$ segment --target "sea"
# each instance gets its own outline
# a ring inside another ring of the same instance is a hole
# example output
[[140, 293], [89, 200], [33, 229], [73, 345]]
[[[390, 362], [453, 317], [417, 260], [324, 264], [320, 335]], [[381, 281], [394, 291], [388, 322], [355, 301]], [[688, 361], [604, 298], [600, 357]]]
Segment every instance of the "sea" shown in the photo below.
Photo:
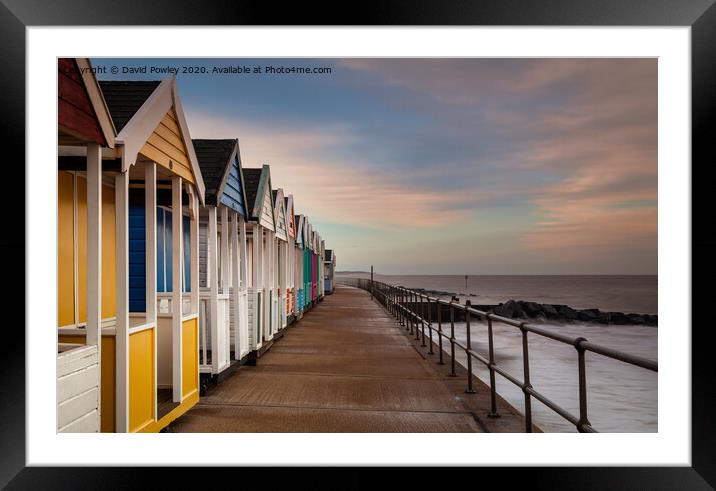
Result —
[[[576, 308], [598, 308], [604, 311], [658, 314], [658, 279], [656, 275], [634, 276], [549, 276], [545, 275], [519, 276], [444, 275], [374, 275], [375, 280], [411, 288], [419, 288], [441, 292], [440, 297], [447, 299], [454, 295], [463, 303], [469, 299], [472, 304], [492, 305], [512, 299], [566, 305]], [[658, 374], [592, 353], [587, 353], [586, 363], [588, 398], [587, 402], [589, 423], [600, 432], [658, 432]], [[531, 382], [533, 388], [575, 415], [579, 415], [578, 373], [577, 354], [573, 347], [531, 333], [529, 337], [529, 355]], [[593, 342], [652, 360], [658, 360], [658, 326], [623, 326], [545, 321], [539, 326], [574, 337], [581, 336]], [[495, 322], [493, 329], [496, 363], [520, 380], [523, 378], [522, 339], [519, 329]], [[576, 432], [573, 425], [533, 398], [532, 402], [533, 420], [544, 432]], [[519, 387], [497, 374], [497, 393], [519, 410], [524, 412], [524, 395]], [[473, 320], [470, 325], [473, 349], [487, 357], [488, 349], [486, 324]], [[473, 360], [473, 367], [480, 378], [489, 384], [489, 372], [478, 360]], [[463, 342], [467, 339], [465, 323], [455, 323], [455, 337]], [[369, 277], [369, 272], [336, 273], [337, 279], [346, 278]], [[458, 352], [457, 361], [466, 366], [465, 355]], [[444, 343], [444, 350], [449, 351], [449, 343]]]

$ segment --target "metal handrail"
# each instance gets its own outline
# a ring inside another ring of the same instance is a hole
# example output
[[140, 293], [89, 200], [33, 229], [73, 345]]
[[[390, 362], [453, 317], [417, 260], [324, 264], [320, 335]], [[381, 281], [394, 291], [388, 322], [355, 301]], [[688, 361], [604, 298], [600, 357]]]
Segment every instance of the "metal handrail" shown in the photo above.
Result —
[[[590, 342], [585, 337], [572, 337], [545, 329], [523, 321], [518, 321], [473, 308], [468, 300], [465, 305], [432, 297], [417, 291], [377, 281], [364, 279], [341, 279], [341, 283], [366, 290], [389, 311], [410, 334], [415, 334], [415, 339], [420, 341], [422, 333], [422, 346], [425, 347], [425, 329], [428, 329], [430, 340], [430, 354], [432, 354], [433, 332], [438, 336], [440, 364], [444, 364], [442, 347], [444, 338], [450, 342], [451, 368], [449, 376], [455, 376], [455, 347], [459, 348], [465, 352], [467, 359], [467, 393], [474, 393], [472, 361], [477, 360], [489, 369], [490, 375], [491, 406], [488, 416], [499, 417], [497, 410], [496, 373], [520, 388], [525, 395], [525, 432], [533, 432], [531, 403], [534, 398], [575, 426], [579, 432], [597, 433], [588, 420], [586, 372], [586, 352], [592, 353], [658, 373], [658, 362]], [[528, 333], [573, 346], [578, 353], [579, 399], [579, 416], [575, 415], [548, 398], [533, 387], [530, 380]], [[523, 376], [521, 380], [500, 366], [495, 361], [493, 335], [493, 321], [518, 328], [522, 334]], [[473, 315], [486, 320], [488, 335], [488, 358], [472, 350], [470, 320]], [[464, 344], [455, 339], [454, 324], [454, 309], [462, 310], [465, 314], [467, 339]], [[450, 314], [450, 331], [448, 336], [442, 329], [442, 306], [448, 306]], [[432, 320], [425, 317], [425, 302], [429, 313], [431, 302], [436, 303], [438, 328], [434, 327]]]

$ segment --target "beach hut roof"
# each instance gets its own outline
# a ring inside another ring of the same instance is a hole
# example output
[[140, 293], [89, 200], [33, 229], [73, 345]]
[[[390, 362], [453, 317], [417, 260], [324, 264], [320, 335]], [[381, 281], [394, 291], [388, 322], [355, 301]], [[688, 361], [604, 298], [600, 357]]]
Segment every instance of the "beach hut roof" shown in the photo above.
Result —
[[100, 81], [99, 84], [102, 90], [114, 124], [119, 133], [147, 100], [158, 86], [160, 85], [161, 81]]
[[122, 171], [125, 172], [136, 163], [138, 156], [151, 136], [160, 125], [167, 114], [171, 112], [176, 121], [180, 135], [189, 164], [191, 174], [194, 181], [202, 204], [205, 198], [205, 187], [199, 166], [189, 134], [188, 128], [176, 84], [176, 78], [173, 76], [161, 81], [103, 81], [99, 83], [113, 122], [118, 134], [115, 141], [123, 145], [123, 154]]
[[113, 122], [89, 58], [58, 58], [58, 127], [59, 131], [58, 140], [62, 144], [74, 144], [74, 139], [78, 139], [82, 142], [92, 141], [109, 148], [114, 148], [114, 142], [117, 131]]
[[244, 183], [244, 187], [246, 191], [247, 209], [249, 216], [254, 216], [254, 207], [261, 177], [262, 169], [252, 168], [244, 168], [243, 171]]
[[[263, 213], [264, 197], [267, 189], [271, 192], [270, 171], [270, 167], [264, 164], [262, 168], [243, 168], [244, 186], [246, 195], [248, 218], [252, 220], [258, 221]], [[266, 214], [271, 216], [273, 222], [273, 209]]]
[[[246, 215], [244, 207], [246, 193], [244, 187], [238, 139], [192, 139], [193, 146], [197, 157], [206, 189], [205, 194], [205, 204], [215, 206], [220, 202], [240, 213]], [[233, 163], [236, 163], [237, 169], [233, 172], [235, 176], [231, 179]], [[230, 185], [228, 190], [226, 184]]]

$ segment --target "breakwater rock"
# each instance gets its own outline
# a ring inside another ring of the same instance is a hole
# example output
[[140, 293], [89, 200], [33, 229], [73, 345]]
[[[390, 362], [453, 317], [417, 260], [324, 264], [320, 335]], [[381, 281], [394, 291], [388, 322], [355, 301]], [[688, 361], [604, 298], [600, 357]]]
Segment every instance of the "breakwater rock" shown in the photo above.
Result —
[[658, 316], [654, 314], [645, 314], [602, 311], [598, 309], [575, 309], [566, 305], [554, 304], [542, 304], [534, 302], [512, 300], [492, 307], [488, 310], [500, 316], [515, 319], [530, 319], [541, 320], [576, 321], [618, 325], [647, 325], [656, 326], [658, 322]]
[[[576, 309], [566, 305], [558, 304], [548, 304], [519, 300], [510, 300], [496, 305], [472, 303], [472, 307], [480, 311], [492, 313], [504, 317], [512, 319], [530, 320], [539, 323], [550, 321], [571, 323], [573, 322], [592, 323], [607, 325], [637, 325], [658, 326], [658, 316], [654, 314], [626, 313], [622, 312], [602, 311], [598, 309]], [[434, 303], [407, 301], [406, 304], [415, 308], [433, 321], [437, 321], [438, 305]], [[450, 298], [455, 297], [455, 293], [430, 290], [414, 289], [432, 297]], [[456, 302], [453, 311], [453, 319], [457, 322], [465, 322], [465, 314], [461, 303]], [[450, 310], [448, 306], [440, 304], [440, 313], [442, 322], [450, 322]]]

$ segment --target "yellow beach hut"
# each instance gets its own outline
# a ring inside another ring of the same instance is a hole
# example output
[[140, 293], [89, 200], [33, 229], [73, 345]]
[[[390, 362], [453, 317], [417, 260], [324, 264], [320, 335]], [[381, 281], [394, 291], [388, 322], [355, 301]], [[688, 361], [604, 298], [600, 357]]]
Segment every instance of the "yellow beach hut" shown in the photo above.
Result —
[[115, 146], [116, 131], [88, 58], [60, 58], [58, 62], [58, 112], [57, 237], [58, 241], [57, 258], [57, 336], [58, 345], [57, 368], [57, 432], [88, 432], [111, 431], [113, 427], [114, 386], [110, 376], [114, 361], [115, 280], [114, 177], [121, 169]]
[[115, 176], [116, 295], [115, 348], [114, 373], [106, 377], [115, 384], [114, 432], [158, 432], [194, 405], [199, 399], [198, 328], [199, 289], [198, 284], [198, 210], [204, 199], [204, 185], [189, 133], [175, 79], [171, 77], [162, 81], [99, 82], [117, 132], [116, 143], [121, 169]]

